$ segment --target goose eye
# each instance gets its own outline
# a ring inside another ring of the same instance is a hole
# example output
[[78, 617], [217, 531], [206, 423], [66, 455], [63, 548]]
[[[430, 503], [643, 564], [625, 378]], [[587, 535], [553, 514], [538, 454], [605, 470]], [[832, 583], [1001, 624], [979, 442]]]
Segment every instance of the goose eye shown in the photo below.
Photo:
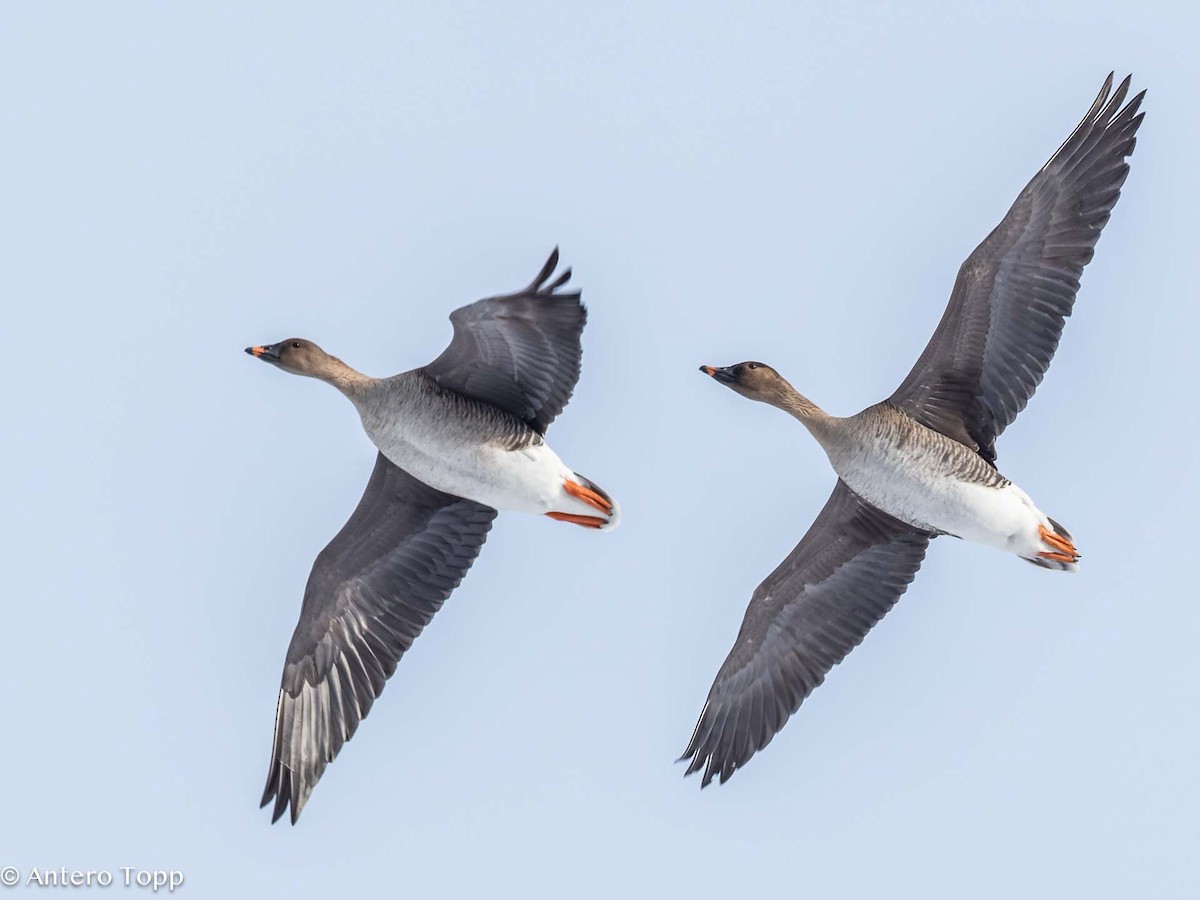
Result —
[[291, 347], [295, 349], [299, 349], [301, 345], [299, 341], [294, 341], [291, 343]]
[[748, 363], [748, 368], [752, 370], [759, 368], [759, 365], [756, 363], [750, 363], [749, 365]]

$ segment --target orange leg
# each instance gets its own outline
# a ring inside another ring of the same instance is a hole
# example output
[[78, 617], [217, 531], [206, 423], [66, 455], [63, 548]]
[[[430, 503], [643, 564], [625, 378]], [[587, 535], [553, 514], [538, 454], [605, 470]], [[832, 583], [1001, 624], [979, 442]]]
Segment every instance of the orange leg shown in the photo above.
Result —
[[549, 512], [545, 515], [555, 520], [567, 522], [585, 527], [594, 528], [602, 528], [607, 522], [604, 518], [580, 515], [558, 512]]
[[564, 488], [566, 492], [604, 513], [606, 516], [611, 514], [613, 509], [612, 504], [599, 494], [592, 490], [567, 478], [564, 482]]

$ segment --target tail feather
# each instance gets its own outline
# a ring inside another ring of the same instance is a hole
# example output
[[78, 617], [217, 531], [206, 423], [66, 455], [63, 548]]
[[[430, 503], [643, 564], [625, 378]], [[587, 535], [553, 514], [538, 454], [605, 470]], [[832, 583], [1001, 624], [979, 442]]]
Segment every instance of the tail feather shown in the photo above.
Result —
[[1070, 542], [1073, 543], [1073, 539], [1071, 535], [1062, 525], [1052, 518], [1047, 517], [1056, 534]]
[[1018, 557], [1025, 561], [1041, 568], [1057, 571], [1077, 572], [1079, 568], [1078, 562], [1071, 562], [1059, 561], [1041, 558]]

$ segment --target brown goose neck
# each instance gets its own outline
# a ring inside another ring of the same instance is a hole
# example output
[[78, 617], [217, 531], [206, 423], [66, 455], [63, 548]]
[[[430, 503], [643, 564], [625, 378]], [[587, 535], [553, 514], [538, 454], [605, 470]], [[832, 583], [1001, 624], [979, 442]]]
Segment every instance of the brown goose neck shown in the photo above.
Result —
[[317, 377], [332, 385], [349, 398], [353, 400], [365, 394], [375, 380], [357, 371], [336, 357], [329, 356]]
[[783, 395], [780, 399], [778, 406], [802, 421], [809, 419], [827, 417], [827, 413], [807, 398], [792, 389]]
[[810, 432], [819, 437], [828, 430], [828, 425], [834, 418], [806, 397], [785, 383], [785, 387], [773, 400], [772, 404], [791, 415], [802, 423]]

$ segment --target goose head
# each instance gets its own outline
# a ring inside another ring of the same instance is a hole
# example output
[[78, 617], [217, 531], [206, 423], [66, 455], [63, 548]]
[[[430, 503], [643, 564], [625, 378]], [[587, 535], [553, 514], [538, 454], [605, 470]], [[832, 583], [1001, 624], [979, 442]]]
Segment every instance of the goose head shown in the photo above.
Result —
[[337, 367], [338, 361], [312, 342], [301, 338], [291, 338], [277, 343], [248, 347], [245, 352], [290, 373], [329, 380], [331, 374]]
[[750, 399], [777, 405], [781, 399], [795, 393], [790, 384], [772, 367], [760, 362], [748, 361], [725, 367], [701, 366], [700, 370], [718, 382], [729, 387], [741, 395]]

